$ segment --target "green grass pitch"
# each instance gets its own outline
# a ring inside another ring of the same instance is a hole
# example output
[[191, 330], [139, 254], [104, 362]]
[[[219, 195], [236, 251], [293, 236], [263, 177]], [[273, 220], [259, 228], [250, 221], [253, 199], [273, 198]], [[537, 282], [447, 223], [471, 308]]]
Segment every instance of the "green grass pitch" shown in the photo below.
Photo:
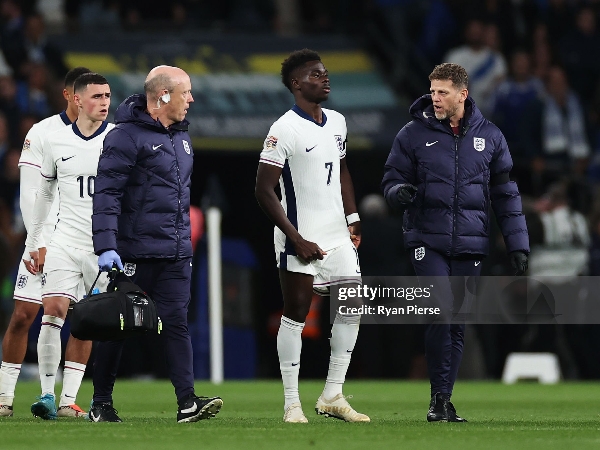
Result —
[[[426, 423], [425, 416], [428, 404], [428, 385], [422, 382], [364, 381], [350, 381], [345, 385], [345, 393], [354, 395], [351, 401], [354, 408], [371, 416], [371, 424], [351, 424], [315, 415], [313, 406], [322, 388], [322, 381], [300, 381], [300, 392], [308, 424], [283, 424], [282, 419], [282, 389], [280, 381], [228, 382], [218, 387], [201, 381], [195, 385], [198, 395], [220, 395], [225, 403], [217, 418], [192, 424], [176, 424], [175, 419], [176, 407], [172, 387], [168, 381], [116, 381], [115, 404], [124, 423], [90, 423], [84, 420], [70, 419], [47, 421], [33, 418], [29, 412], [30, 405], [39, 393], [39, 383], [23, 382], [17, 385], [14, 417], [0, 419], [0, 449], [79, 449], [83, 450], [178, 449], [345, 449], [510, 449], [600, 449], [600, 383], [566, 383], [550, 386], [527, 383], [507, 386], [496, 383], [458, 382], [453, 399], [459, 413], [470, 421], [466, 424]], [[85, 380], [78, 398], [79, 405], [87, 409], [92, 390], [91, 383]]]

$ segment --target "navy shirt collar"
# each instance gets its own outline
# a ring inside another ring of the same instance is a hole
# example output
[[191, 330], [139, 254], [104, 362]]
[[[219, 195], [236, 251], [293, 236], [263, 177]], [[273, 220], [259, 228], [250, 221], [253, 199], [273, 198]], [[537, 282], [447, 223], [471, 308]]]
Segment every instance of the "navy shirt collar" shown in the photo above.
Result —
[[313, 117], [309, 115], [299, 107], [295, 104], [292, 108], [292, 112], [293, 111], [303, 118], [314, 123], [319, 126], [322, 127], [326, 124], [327, 120], [327, 119], [326, 115], [324, 111], [322, 111], [322, 121], [321, 123], [317, 123], [313, 118]]
[[66, 125], [71, 125], [72, 123], [67, 114], [65, 109], [65, 111], [62, 111], [59, 115], [62, 120], [65, 124]]
[[84, 136], [80, 131], [75, 122], [72, 125], [73, 132], [78, 136], [83, 139], [87, 141], [92, 139], [104, 132], [109, 122], [105, 121], [104, 121], [98, 129], [93, 134], [88, 137]]

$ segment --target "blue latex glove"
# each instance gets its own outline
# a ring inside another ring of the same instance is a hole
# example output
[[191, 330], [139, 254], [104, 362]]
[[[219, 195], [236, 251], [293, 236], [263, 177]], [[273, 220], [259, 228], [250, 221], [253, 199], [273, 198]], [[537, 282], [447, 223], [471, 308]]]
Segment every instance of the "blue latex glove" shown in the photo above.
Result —
[[123, 271], [123, 265], [120, 257], [115, 250], [109, 250], [104, 252], [99, 256], [98, 261], [99, 268], [103, 271], [108, 272], [112, 269], [114, 263], [119, 269]]

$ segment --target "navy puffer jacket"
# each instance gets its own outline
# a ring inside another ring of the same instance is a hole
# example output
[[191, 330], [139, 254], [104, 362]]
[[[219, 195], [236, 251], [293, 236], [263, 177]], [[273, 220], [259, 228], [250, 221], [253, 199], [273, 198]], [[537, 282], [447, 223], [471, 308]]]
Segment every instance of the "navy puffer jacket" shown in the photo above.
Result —
[[155, 258], [180, 259], [192, 256], [190, 220], [189, 214], [191, 177], [193, 166], [193, 154], [187, 121], [176, 123], [166, 129], [146, 112], [146, 97], [142, 95], [132, 95], [122, 102], [117, 109], [115, 116], [115, 127], [106, 135], [95, 181], [92, 223], [94, 248], [97, 255], [109, 249], [116, 250], [123, 260]]
[[520, 250], [529, 253], [529, 240], [519, 192], [515, 183], [509, 180], [508, 174], [512, 168], [512, 161], [506, 141], [500, 130], [492, 123], [484, 118], [470, 97], [465, 101], [465, 115], [458, 135], [454, 135], [448, 120], [440, 121], [435, 118], [430, 94], [426, 95], [416, 101], [409, 110], [414, 119], [401, 129], [395, 139], [386, 163], [382, 186], [386, 199], [391, 206], [398, 207], [397, 192], [402, 184], [409, 183], [418, 187], [415, 199], [405, 210], [403, 223], [405, 246], [411, 248], [425, 246], [447, 256], [487, 255], [489, 251], [489, 208], [491, 204], [509, 252]]

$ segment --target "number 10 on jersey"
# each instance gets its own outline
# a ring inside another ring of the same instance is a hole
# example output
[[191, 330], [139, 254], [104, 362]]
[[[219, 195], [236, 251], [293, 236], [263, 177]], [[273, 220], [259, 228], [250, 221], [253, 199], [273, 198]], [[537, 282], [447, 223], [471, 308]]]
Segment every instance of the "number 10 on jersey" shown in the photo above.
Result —
[[77, 179], [79, 183], [80, 189], [80, 197], [84, 199], [84, 185], [87, 184], [87, 195], [91, 197], [93, 197], [94, 193], [94, 184], [95, 176], [88, 176], [87, 179], [87, 183], [85, 182], [86, 178], [87, 177], [81, 176], [77, 177]]

